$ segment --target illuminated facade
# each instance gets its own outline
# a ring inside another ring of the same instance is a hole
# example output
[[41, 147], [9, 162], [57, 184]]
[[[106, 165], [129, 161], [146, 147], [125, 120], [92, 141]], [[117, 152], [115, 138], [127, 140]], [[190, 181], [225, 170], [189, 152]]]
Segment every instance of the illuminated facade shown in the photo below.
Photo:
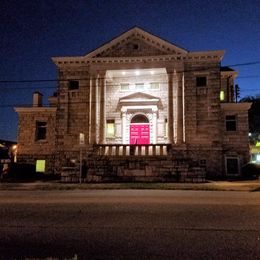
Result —
[[[206, 172], [209, 176], [236, 175], [240, 173], [240, 166], [247, 162], [249, 157], [247, 112], [251, 104], [245, 103], [234, 103], [234, 80], [237, 74], [233, 69], [219, 66], [225, 51], [213, 51], [191, 52], [163, 40], [139, 28], [135, 27], [86, 55], [77, 57], [58, 57], [52, 58], [58, 69], [59, 86], [55, 95], [49, 98], [50, 107], [41, 107], [41, 94], [34, 93], [34, 106], [30, 108], [16, 108], [20, 118], [18, 142], [18, 160], [30, 162], [37, 160], [46, 160], [46, 171], [60, 172], [63, 167], [79, 160], [79, 150], [89, 166], [89, 180], [102, 181], [111, 178], [122, 180], [162, 180], [176, 178], [176, 173], [182, 181], [189, 175], [196, 175], [196, 172]], [[80, 132], [85, 137], [80, 146], [79, 139]]]

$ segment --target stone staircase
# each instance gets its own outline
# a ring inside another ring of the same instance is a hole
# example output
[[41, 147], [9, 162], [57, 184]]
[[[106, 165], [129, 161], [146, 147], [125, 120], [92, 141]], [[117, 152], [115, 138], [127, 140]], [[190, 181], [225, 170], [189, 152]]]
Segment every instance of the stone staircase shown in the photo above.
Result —
[[[88, 151], [86, 161], [87, 159], [88, 172], [86, 177], [82, 182], [205, 182], [206, 172], [204, 168], [198, 166], [188, 159], [179, 155], [178, 156], [173, 155], [171, 146], [166, 144], [159, 144], [157, 145], [136, 145], [132, 146], [128, 145], [95, 145]], [[64, 167], [62, 174], [62, 182], [79, 182], [79, 166], [72, 169], [66, 169], [69, 167]]]

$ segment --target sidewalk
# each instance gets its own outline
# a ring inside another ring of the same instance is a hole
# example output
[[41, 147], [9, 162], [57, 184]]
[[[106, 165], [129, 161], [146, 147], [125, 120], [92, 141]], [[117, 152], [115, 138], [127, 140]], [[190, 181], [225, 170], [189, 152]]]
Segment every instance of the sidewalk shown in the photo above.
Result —
[[146, 189], [169, 190], [192, 190], [225, 191], [260, 191], [260, 180], [251, 180], [249, 181], [211, 181], [204, 183], [81, 183], [83, 184], [75, 183], [61, 183], [58, 181], [51, 181], [47, 182], [39, 181], [23, 183], [16, 183], [6, 182], [0, 183], [0, 190], [19, 190], [23, 191], [38, 190], [79, 190], [102, 189]]

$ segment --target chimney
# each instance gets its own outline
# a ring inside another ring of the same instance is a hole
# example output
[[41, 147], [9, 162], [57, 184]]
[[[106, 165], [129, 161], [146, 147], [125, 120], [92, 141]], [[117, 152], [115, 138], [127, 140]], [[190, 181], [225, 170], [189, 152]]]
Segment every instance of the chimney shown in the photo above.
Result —
[[36, 91], [36, 92], [33, 93], [33, 107], [41, 107], [42, 105], [42, 95], [41, 93]]

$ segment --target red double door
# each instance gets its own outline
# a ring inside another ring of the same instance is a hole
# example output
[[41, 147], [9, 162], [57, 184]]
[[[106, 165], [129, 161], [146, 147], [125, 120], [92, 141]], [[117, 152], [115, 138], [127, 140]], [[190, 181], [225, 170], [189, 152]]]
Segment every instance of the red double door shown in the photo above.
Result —
[[150, 144], [150, 127], [149, 123], [131, 123], [130, 128], [130, 144]]

